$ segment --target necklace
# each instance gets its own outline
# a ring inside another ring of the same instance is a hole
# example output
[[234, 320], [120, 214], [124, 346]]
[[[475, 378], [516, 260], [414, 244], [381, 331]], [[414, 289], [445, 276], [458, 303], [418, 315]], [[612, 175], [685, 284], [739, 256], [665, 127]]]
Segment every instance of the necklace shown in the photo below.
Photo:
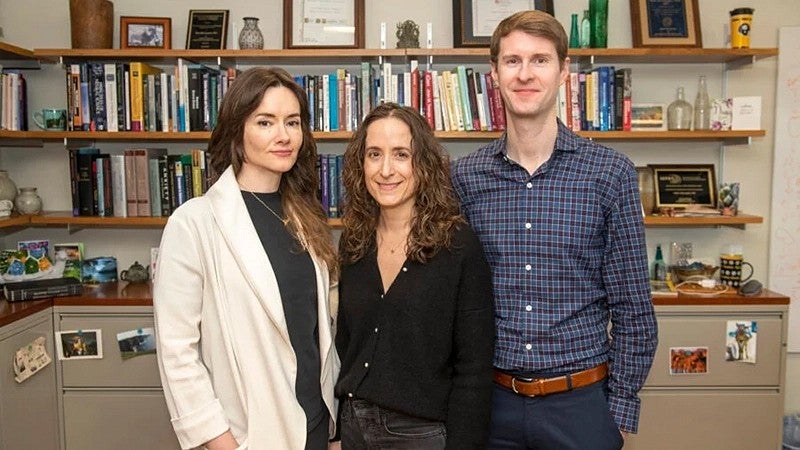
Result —
[[393, 246], [386, 244], [386, 240], [382, 234], [382, 233], [378, 232], [379, 242], [379, 246], [386, 246], [391, 254], [394, 254], [400, 247], [402, 245], [404, 246], [407, 242], [407, 238], [405, 238], [401, 240]]
[[254, 192], [250, 191], [249, 192], [252, 196], [254, 198], [262, 205], [280, 221], [285, 224], [286, 224], [286, 219], [283, 218], [279, 215], [263, 201], [254, 193]]

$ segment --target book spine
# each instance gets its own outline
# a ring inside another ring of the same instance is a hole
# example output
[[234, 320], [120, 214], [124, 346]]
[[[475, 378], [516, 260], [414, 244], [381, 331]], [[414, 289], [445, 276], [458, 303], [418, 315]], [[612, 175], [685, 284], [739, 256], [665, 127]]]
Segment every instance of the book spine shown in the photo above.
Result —
[[142, 63], [136, 62], [130, 62], [130, 99], [131, 121], [131, 131], [143, 131], [143, 94], [143, 78], [144, 76]]
[[118, 217], [127, 217], [127, 203], [125, 177], [125, 155], [111, 155], [111, 172], [113, 205], [114, 215]]
[[127, 216], [130, 217], [134, 217], [138, 216], [137, 191], [136, 182], [135, 159], [134, 150], [130, 149], [126, 149], [124, 152], [124, 156], [126, 204]]
[[90, 107], [92, 108], [92, 131], [107, 131], [106, 110], [105, 77], [103, 64], [99, 63], [91, 63], [91, 87], [90, 91], [92, 100]]
[[113, 63], [103, 64], [104, 72], [105, 94], [106, 126], [108, 131], [114, 132], [119, 131], [117, 109], [117, 89], [116, 64]]
[[7, 289], [5, 293], [7, 300], [12, 301], [34, 300], [52, 297], [70, 296], [79, 295], [82, 291], [82, 286], [78, 284], [71, 285], [47, 287], [31, 288], [13, 289], [11, 290]]

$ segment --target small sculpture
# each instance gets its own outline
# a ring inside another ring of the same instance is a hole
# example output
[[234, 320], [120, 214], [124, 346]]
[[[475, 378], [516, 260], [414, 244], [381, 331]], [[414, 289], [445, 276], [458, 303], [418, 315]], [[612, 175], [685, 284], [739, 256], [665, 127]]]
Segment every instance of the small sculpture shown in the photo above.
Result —
[[419, 27], [413, 20], [407, 20], [396, 25], [397, 28], [396, 35], [398, 39], [397, 48], [420, 48], [419, 37]]
[[139, 283], [146, 282], [149, 278], [149, 273], [148, 269], [143, 266], [136, 261], [126, 270], [122, 270], [120, 274], [120, 278], [122, 281], [126, 281], [130, 283]]

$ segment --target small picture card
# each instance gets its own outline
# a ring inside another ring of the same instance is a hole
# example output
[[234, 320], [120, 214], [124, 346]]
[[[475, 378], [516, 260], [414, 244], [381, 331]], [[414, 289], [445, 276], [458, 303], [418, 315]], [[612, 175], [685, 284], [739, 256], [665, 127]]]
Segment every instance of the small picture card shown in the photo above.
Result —
[[45, 347], [46, 337], [40, 336], [32, 342], [16, 351], [13, 365], [16, 383], [21, 383], [26, 380], [46, 366], [51, 363], [52, 359], [47, 353]]
[[73, 330], [56, 332], [56, 340], [59, 360], [96, 359], [100, 359], [103, 357], [102, 346], [102, 329], [88, 329], [86, 330]]
[[732, 110], [731, 112], [732, 104], [732, 99], [729, 98], [725, 99], [713, 99], [712, 104], [710, 122], [710, 129], [716, 131], [727, 131], [731, 130]]
[[761, 130], [761, 104], [762, 98], [759, 96], [747, 96], [745, 97], [732, 97], [732, 110], [731, 125], [732, 130]]
[[83, 248], [83, 243], [62, 243], [53, 245], [54, 257], [56, 261], [65, 261], [64, 269], [62, 277], [67, 278], [74, 278], [80, 281], [81, 279], [81, 270], [84, 251]]
[[662, 131], [667, 129], [666, 114], [666, 105], [658, 103], [636, 103], [632, 105], [631, 114], [631, 131]]
[[708, 347], [670, 347], [670, 375], [703, 374], [707, 374], [707, 363]]
[[128, 331], [117, 334], [117, 339], [120, 352], [122, 359], [126, 359], [147, 354], [152, 354], [156, 352], [156, 345], [154, 328], [142, 328]]
[[49, 240], [26, 240], [24, 241], [18, 241], [17, 248], [19, 250], [27, 250], [30, 255], [36, 258], [41, 258], [41, 256], [49, 256], [49, 248], [50, 244]]
[[757, 338], [758, 326], [756, 321], [746, 320], [734, 320], [727, 322], [726, 333], [726, 361], [756, 364]]

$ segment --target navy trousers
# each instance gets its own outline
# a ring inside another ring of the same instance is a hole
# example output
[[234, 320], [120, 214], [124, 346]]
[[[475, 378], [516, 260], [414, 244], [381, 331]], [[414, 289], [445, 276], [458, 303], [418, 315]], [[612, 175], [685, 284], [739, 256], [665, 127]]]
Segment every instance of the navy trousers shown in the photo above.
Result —
[[610, 413], [605, 382], [599, 382], [582, 388], [541, 397], [527, 397], [516, 394], [506, 388], [495, 385], [492, 404], [492, 415], [488, 448], [492, 450], [530, 449], [543, 450], [620, 450], [624, 442], [620, 432]]
[[385, 409], [364, 400], [346, 400], [342, 407], [341, 420], [341, 440], [342, 450], [360, 450], [383, 449], [410, 450], [441, 450], [445, 448], [446, 440], [446, 431], [444, 423], [416, 417]]

